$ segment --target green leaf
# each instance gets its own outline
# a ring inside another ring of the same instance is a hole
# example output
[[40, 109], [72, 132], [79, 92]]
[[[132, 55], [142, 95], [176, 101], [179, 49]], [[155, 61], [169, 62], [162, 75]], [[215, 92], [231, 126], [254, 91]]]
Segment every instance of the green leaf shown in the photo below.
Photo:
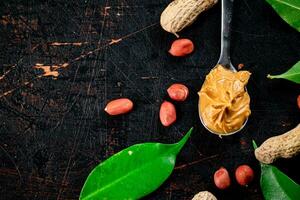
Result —
[[[261, 169], [260, 186], [265, 200], [298, 200], [300, 196], [300, 186], [291, 179], [277, 168], [271, 165], [260, 163]], [[255, 141], [253, 140], [252, 139], [253, 148], [256, 149], [257, 145]]]
[[300, 1], [298, 0], [266, 0], [273, 8], [282, 19], [284, 20], [291, 26], [300, 32]]
[[134, 145], [123, 150], [109, 158], [95, 167], [89, 175], [81, 191], [80, 200], [92, 200], [105, 199], [109, 200], [136, 199], [140, 198], [154, 191], [168, 178], [173, 170], [175, 163], [177, 154], [178, 154], [192, 133], [192, 127], [187, 134], [177, 143], [173, 144], [150, 143], [146, 143]]
[[265, 200], [275, 200], [273, 199], [282, 200], [298, 200], [300, 197], [300, 186], [291, 179], [277, 168], [271, 165], [267, 165], [263, 164], [261, 166], [261, 176], [260, 183], [261, 187]]
[[[294, 66], [284, 73], [279, 75], [268, 75], [267, 77], [271, 79], [277, 78], [281, 78], [292, 81], [296, 83], [300, 84], [300, 61], [298, 61]], [[299, 15], [300, 17], [300, 13], [299, 11]]]

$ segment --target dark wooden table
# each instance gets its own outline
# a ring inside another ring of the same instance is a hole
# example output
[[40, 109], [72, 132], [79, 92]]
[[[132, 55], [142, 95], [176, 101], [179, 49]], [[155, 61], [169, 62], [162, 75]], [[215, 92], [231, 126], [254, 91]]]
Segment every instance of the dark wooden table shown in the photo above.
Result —
[[[296, 97], [300, 94], [299, 85], [283, 80], [268, 80], [265, 75], [284, 72], [300, 59], [300, 34], [285, 23], [264, 0], [235, 0], [232, 42], [232, 62], [236, 65], [244, 62], [244, 68], [252, 73], [248, 88], [251, 98], [252, 114], [246, 127], [239, 133], [233, 136], [220, 138], [207, 132], [199, 122], [197, 110], [197, 93], [206, 75], [218, 59], [220, 47], [220, 3], [207, 12], [201, 15], [193, 25], [182, 32], [180, 36], [192, 39], [196, 46], [195, 52], [190, 56], [183, 58], [173, 58], [166, 52], [175, 37], [161, 29], [159, 22], [160, 14], [169, 1], [157, 0], [142, 0], [28, 1], [1, 1], [0, 6], [0, 135], [1, 139], [0, 160], [0, 199], [6, 200], [25, 199], [78, 199], [81, 188], [88, 174], [97, 164], [120, 150], [133, 144], [152, 141], [169, 143], [177, 141], [193, 125], [195, 130], [191, 138], [178, 157], [176, 167], [170, 178], [156, 191], [144, 199], [190, 199], [196, 193], [203, 190], [210, 190], [220, 199], [262, 199], [259, 183], [259, 166], [253, 155], [251, 140], [255, 139], [259, 144], [269, 137], [287, 131], [298, 124], [300, 113], [296, 103]], [[167, 98], [166, 87], [175, 82], [182, 82], [190, 88], [190, 96], [186, 102], [177, 105], [178, 119], [175, 125], [165, 129], [160, 123], [158, 113], [161, 102]], [[108, 101], [120, 97], [129, 97], [135, 102], [135, 109], [129, 114], [112, 118], [105, 114], [103, 109]], [[247, 163], [255, 169], [256, 175], [254, 182], [246, 189], [237, 185], [233, 178], [236, 166]], [[213, 172], [223, 165], [229, 170], [233, 181], [231, 189], [225, 191], [216, 190], [212, 180]], [[300, 156], [291, 159], [278, 161], [274, 164], [296, 181], [300, 182], [299, 166]], [[42, 67], [46, 70], [50, 66], [52, 76], [45, 77]]]

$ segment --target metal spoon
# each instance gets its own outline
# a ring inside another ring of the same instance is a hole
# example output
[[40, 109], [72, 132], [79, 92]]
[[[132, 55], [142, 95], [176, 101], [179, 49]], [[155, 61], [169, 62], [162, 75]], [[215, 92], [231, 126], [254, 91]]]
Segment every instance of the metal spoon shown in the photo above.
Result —
[[[232, 18], [233, 4], [234, 0], [221, 0], [222, 4], [221, 13], [222, 11], [221, 18], [221, 51], [219, 59], [217, 64], [220, 64], [230, 70], [234, 72], [238, 72], [237, 71], [232, 64], [230, 58], [230, 38], [231, 34], [230, 29]], [[228, 133], [218, 133], [211, 130], [206, 126], [201, 116], [200, 110], [200, 106], [199, 108], [199, 114], [200, 120], [204, 127], [209, 131], [214, 134], [216, 134], [220, 136], [226, 136], [231, 135], [238, 132], [243, 129], [243, 128], [246, 124], [248, 120], [248, 117], [245, 121], [241, 128], [235, 131]]]

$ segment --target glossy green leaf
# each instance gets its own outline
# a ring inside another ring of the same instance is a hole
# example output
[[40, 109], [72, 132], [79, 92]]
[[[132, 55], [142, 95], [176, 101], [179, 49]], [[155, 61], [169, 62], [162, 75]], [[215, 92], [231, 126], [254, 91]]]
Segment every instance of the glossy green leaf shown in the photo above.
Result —
[[80, 200], [90, 200], [107, 199], [109, 200], [136, 199], [140, 198], [154, 191], [168, 178], [173, 170], [175, 163], [177, 154], [178, 154], [192, 133], [192, 129], [190, 129], [188, 133], [177, 143], [173, 144], [149, 143], [138, 144], [127, 148], [114, 155], [98, 165], [92, 171], [89, 175], [81, 191]]
[[[284, 73], [279, 75], [268, 75], [267, 77], [271, 79], [278, 78], [286, 79], [294, 82], [300, 84], [300, 61], [298, 61], [294, 66]], [[300, 3], [300, 0], [299, 1]], [[300, 13], [299, 14], [300, 16]]]
[[[277, 168], [271, 165], [268, 165], [261, 163], [261, 173], [260, 184], [262, 192], [264, 196], [265, 200], [298, 200], [300, 196], [300, 186], [291, 179]], [[253, 141], [253, 145], [254, 149], [258, 147], [254, 141]]]
[[285, 21], [291, 26], [300, 32], [300, 1], [298, 0], [266, 0], [273, 8], [281, 18]]
[[271, 165], [269, 165], [261, 164], [261, 177], [260, 182], [261, 188], [263, 192], [264, 198], [267, 200], [272, 200], [276, 199], [281, 200], [299, 200], [300, 196], [300, 186], [291, 179], [277, 168]]

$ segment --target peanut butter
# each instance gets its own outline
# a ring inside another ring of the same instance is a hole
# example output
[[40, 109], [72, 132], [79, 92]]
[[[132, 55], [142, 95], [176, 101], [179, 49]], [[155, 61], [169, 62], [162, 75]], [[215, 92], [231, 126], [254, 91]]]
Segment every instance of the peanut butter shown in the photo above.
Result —
[[250, 99], [249, 95], [245, 89], [251, 74], [250, 72], [246, 71], [233, 72], [225, 68], [221, 65], [217, 65], [206, 77], [205, 81], [200, 91], [198, 92], [199, 96], [199, 113], [201, 116], [202, 120], [206, 126], [208, 128], [212, 131], [221, 134], [225, 134], [233, 132], [240, 129], [243, 125], [246, 120], [251, 113], [250, 108]]

